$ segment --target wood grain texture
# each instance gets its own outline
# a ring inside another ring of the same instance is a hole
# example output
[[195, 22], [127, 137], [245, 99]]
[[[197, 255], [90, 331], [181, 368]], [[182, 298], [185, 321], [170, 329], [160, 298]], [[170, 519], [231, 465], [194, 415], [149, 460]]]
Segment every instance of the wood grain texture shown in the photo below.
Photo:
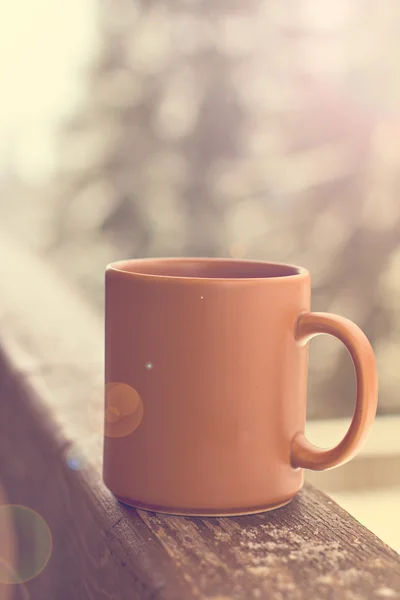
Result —
[[[53, 552], [48, 565], [39, 576], [24, 586], [32, 599], [82, 600], [131, 599], [174, 600], [329, 599], [357, 600], [389, 598], [400, 599], [400, 557], [325, 495], [308, 485], [288, 506], [271, 513], [239, 518], [193, 518], [173, 517], [140, 511], [120, 505], [103, 485], [101, 477], [101, 438], [102, 398], [101, 394], [103, 343], [102, 324], [74, 291], [41, 260], [32, 256], [3, 236], [0, 240], [0, 255], [13, 257], [12, 263], [0, 262], [0, 483], [8, 502], [27, 505], [43, 515], [52, 530]], [[84, 469], [75, 471], [68, 467], [67, 460], [71, 448], [79, 452]], [[4, 586], [0, 590], [0, 600], [8, 598]], [[23, 592], [15, 589], [15, 599], [24, 598]]]

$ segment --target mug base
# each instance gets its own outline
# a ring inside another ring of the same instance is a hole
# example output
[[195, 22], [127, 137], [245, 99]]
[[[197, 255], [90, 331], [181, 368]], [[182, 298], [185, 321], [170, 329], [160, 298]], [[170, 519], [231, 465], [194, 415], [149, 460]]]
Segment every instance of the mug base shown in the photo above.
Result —
[[271, 505], [257, 507], [238, 509], [215, 509], [188, 509], [168, 507], [146, 503], [142, 503], [133, 499], [123, 497], [117, 494], [114, 494], [115, 498], [120, 502], [131, 507], [142, 510], [176, 516], [197, 517], [231, 517], [251, 515], [272, 511], [288, 505], [295, 496], [292, 496], [285, 500]]

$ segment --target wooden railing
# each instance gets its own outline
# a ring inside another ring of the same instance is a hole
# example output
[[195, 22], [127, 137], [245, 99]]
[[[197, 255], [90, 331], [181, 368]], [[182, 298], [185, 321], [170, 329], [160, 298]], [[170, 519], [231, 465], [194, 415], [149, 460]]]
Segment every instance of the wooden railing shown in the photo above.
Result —
[[101, 475], [102, 447], [101, 437], [103, 357], [103, 327], [101, 321], [72, 288], [46, 262], [2, 236], [0, 243], [0, 478], [2, 502], [27, 506], [43, 517], [50, 529], [53, 543], [50, 560], [37, 576], [23, 586], [0, 584], [0, 599], [29, 597], [33, 600], [167, 600], [338, 599], [349, 600], [400, 598], [400, 557], [329, 498], [309, 484], [288, 506], [270, 513], [240, 518], [193, 518], [173, 517], [132, 509], [118, 503], [103, 484]]

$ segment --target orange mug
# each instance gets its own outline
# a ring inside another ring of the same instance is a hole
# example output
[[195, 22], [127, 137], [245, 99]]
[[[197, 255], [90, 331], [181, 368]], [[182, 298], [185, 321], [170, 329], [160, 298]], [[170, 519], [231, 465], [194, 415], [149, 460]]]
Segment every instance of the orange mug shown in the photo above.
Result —
[[[119, 261], [108, 266], [106, 272], [106, 333], [104, 475], [105, 484], [120, 501], [138, 508], [167, 513], [197, 516], [243, 515], [265, 511], [287, 504], [303, 486], [303, 469], [324, 470], [343, 464], [355, 456], [365, 441], [375, 416], [377, 404], [377, 375], [374, 355], [368, 339], [354, 323], [336, 315], [310, 312], [311, 279], [307, 270], [294, 266], [257, 261], [213, 258], [156, 258]], [[321, 333], [333, 335], [345, 343], [354, 363], [357, 381], [357, 402], [352, 422], [343, 440], [333, 449], [317, 449], [305, 437], [308, 340]]]

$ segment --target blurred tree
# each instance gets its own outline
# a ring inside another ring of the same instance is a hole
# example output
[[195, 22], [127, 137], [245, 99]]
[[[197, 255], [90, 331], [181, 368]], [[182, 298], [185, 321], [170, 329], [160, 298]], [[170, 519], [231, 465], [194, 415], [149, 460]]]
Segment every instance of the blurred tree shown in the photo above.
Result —
[[[314, 309], [339, 312], [354, 320], [366, 331], [376, 348], [383, 379], [380, 412], [399, 411], [398, 386], [400, 313], [395, 301], [400, 287], [398, 271], [400, 212], [397, 202], [400, 159], [396, 148], [399, 119], [397, 98], [400, 86], [398, 27], [400, 22], [400, 9], [395, 0], [387, 3], [385, 15], [354, 0], [339, 6], [330, 2], [252, 0], [244, 3], [203, 0], [140, 3], [129, 0], [113, 0], [99, 6], [102, 48], [90, 74], [86, 103], [66, 127], [60, 139], [60, 166], [54, 198], [54, 238], [47, 248], [58, 264], [84, 287], [101, 308], [104, 264], [116, 258], [141, 256], [196, 255], [246, 257], [300, 263], [310, 269], [314, 279]], [[309, 414], [313, 417], [350, 415], [353, 408], [354, 388], [352, 367], [344, 349], [336, 341], [320, 339], [312, 343]]]

